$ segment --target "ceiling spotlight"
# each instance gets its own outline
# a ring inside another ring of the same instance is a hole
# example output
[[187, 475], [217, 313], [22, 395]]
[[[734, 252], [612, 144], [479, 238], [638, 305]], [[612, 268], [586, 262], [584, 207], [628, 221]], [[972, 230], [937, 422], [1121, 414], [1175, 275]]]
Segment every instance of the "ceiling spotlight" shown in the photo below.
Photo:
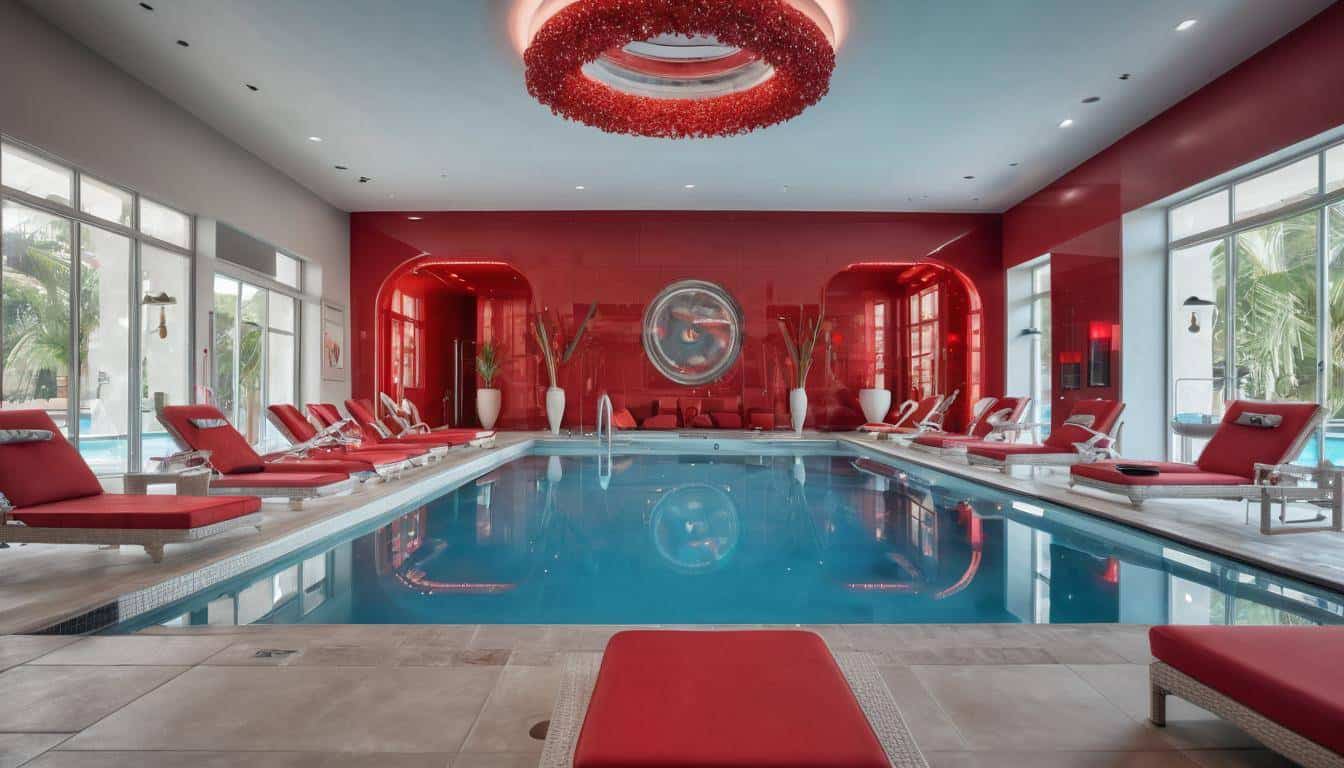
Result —
[[1181, 22], [1175, 27], [1176, 31], [1185, 31], [1195, 26], [1199, 22], [1195, 19], [1188, 19]]
[[1123, 80], [1129, 80], [1133, 76], [1129, 73], [1124, 73], [1120, 75], [1119, 74], [1118, 79]]
[[176, 44], [182, 47], [189, 47], [190, 44], [184, 40], [178, 40], [177, 39]]
[[1082, 99], [1082, 103], [1087, 104], [1097, 103], [1101, 100], [1100, 97], [1094, 96], [1090, 96]]
[[144, 2], [139, 2], [139, 6], [144, 9], [151, 12], [155, 10], [153, 6], [149, 4]]
[[422, 217], [418, 216], [407, 216], [407, 219], [411, 221], [418, 221], [422, 220]]
[[249, 89], [250, 91], [255, 92], [259, 91], [258, 87], [250, 83], [244, 83], [245, 87]]
[[1008, 163], [1009, 167], [1017, 167], [1021, 164], [1020, 163], [1015, 161]]
[[1059, 128], [1066, 128], [1071, 127], [1074, 123], [1074, 119], [1068, 118], [1064, 120], [1059, 124]]
[[323, 140], [320, 136], [309, 136], [308, 139], [311, 142], [321, 143]]
[[962, 178], [966, 180], [971, 180], [975, 179], [975, 175], [966, 175], [962, 177]]
[[360, 176], [358, 180], [359, 183], [367, 183], [373, 180], [369, 177], [365, 176]]
[[573, 189], [580, 191], [586, 190], [586, 186], [582, 185], [576, 185]]
[[684, 188], [689, 190], [691, 189], [695, 189], [696, 185], [694, 184], [686, 184], [685, 183]]
[[337, 170], [343, 171], [348, 170], [348, 166], [342, 165], [336, 165], [333, 167]]

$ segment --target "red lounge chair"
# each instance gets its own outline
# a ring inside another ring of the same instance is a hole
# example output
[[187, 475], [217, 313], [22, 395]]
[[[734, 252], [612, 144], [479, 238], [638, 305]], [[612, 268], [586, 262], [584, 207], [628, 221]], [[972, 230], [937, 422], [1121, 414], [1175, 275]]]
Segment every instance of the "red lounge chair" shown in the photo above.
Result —
[[465, 445], [477, 447], [485, 447], [493, 443], [495, 432], [488, 430], [464, 429], [457, 428], [426, 434], [412, 431], [408, 432], [395, 433], [375, 416], [372, 403], [367, 400], [346, 399], [345, 404], [347, 411], [357, 424], [363, 428], [365, 439], [382, 447], [388, 442], [416, 445], [430, 445], [450, 447]]
[[944, 399], [942, 395], [933, 395], [922, 399], [910, 407], [910, 400], [905, 403], [888, 415], [888, 422], [882, 423], [868, 423], [859, 427], [859, 431], [871, 433], [878, 437], [885, 435], [900, 434], [903, 429], [908, 432], [914, 430], [939, 408]]
[[361, 471], [368, 463], [336, 460], [306, 460], [266, 461], [252, 449], [244, 437], [228, 423], [217, 408], [207, 405], [163, 406], [158, 415], [159, 421], [182, 448], [204, 458], [217, 474], [211, 479], [210, 490], [211, 495], [231, 495], [252, 493], [264, 497], [283, 497], [298, 505], [305, 499], [334, 495], [352, 490], [357, 482], [350, 477], [350, 468]]
[[107, 494], [82, 458], [47, 414], [39, 410], [0, 411], [0, 542], [111, 545], [141, 545], [154, 562], [161, 562], [166, 544], [202, 539], [233, 528], [261, 526], [260, 499], [248, 495], [219, 498], [196, 496]]
[[448, 453], [449, 446], [442, 444], [400, 442], [389, 439], [384, 440], [378, 432], [370, 427], [365, 427], [354, 420], [342, 416], [336, 405], [328, 403], [310, 403], [305, 407], [315, 423], [330, 428], [347, 424], [352, 425], [353, 430], [358, 432], [361, 439], [360, 447], [380, 450], [427, 451], [431, 459], [440, 459]]
[[925, 433], [914, 438], [911, 444], [915, 449], [938, 454], [943, 456], [960, 455], [964, 456], [967, 445], [981, 441], [1000, 442], [1010, 442], [1020, 433], [1031, 399], [1027, 397], [1001, 397], [971, 423], [966, 434], [955, 434], [940, 432]]
[[966, 449], [967, 460], [971, 465], [995, 467], [1008, 474], [1014, 466], [1064, 466], [1095, 460], [1097, 456], [1113, 454], [1115, 436], [1121, 425], [1120, 417], [1125, 405], [1119, 401], [1097, 399], [1076, 401], [1068, 418], [1040, 444], [1023, 444], [986, 441], [967, 444]]
[[359, 432], [352, 422], [344, 422], [319, 430], [310, 423], [295, 406], [286, 404], [268, 406], [267, 419], [294, 445], [287, 454], [298, 458], [337, 459], [366, 462], [382, 478], [394, 477], [413, 466], [421, 466], [429, 461], [428, 451], [415, 449], [360, 448], [361, 438], [348, 436], [350, 431]]
[[[1340, 473], [1332, 467], [1303, 467], [1290, 464], [1301, 452], [1325, 418], [1324, 410], [1315, 403], [1240, 401], [1230, 403], [1222, 421], [1195, 463], [1109, 461], [1074, 465], [1070, 471], [1070, 484], [1127, 496], [1135, 507], [1152, 498], [1190, 498], [1259, 501], [1261, 505], [1261, 533], [1272, 533], [1271, 512], [1274, 501], [1281, 503], [1280, 521], [1287, 523], [1312, 523], [1324, 520], [1323, 515], [1290, 522], [1285, 515], [1287, 502], [1305, 502], [1329, 508], [1333, 512], [1329, 529], [1340, 530], [1344, 517], [1344, 494], [1340, 494]], [[1121, 471], [1133, 465], [1156, 473], [1139, 475]], [[1294, 529], [1298, 531], [1321, 530], [1327, 526]]]
[[1150, 665], [1151, 722], [1159, 727], [1166, 725], [1165, 698], [1174, 694], [1237, 725], [1265, 745], [1303, 766], [1344, 766], [1344, 666], [1328, 661], [1344, 653], [1344, 626], [1158, 626], [1150, 629], [1150, 650], [1156, 661]]
[[804, 631], [646, 631], [617, 632], [606, 647], [573, 756], [574, 768], [609, 768], [616, 766], [842, 766], [849, 768], [888, 768], [891, 763], [844, 675], [820, 637]]

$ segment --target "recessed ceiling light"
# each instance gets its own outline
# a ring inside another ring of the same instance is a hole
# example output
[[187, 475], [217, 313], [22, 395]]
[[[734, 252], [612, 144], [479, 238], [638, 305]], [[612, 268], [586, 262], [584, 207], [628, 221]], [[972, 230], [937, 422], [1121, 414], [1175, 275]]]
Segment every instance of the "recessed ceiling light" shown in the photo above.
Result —
[[348, 166], [342, 165], [336, 165], [333, 167], [337, 170], [343, 171], [348, 170]]
[[966, 180], [971, 180], [975, 179], [975, 175], [966, 175], [962, 177], [962, 178]]
[[153, 6], [149, 4], [144, 2], [140, 2], [139, 5], [142, 8], [148, 11], [153, 11], [155, 10]]
[[1185, 31], [1193, 27], [1198, 23], [1197, 19], [1188, 19], [1181, 22], [1175, 27], [1176, 31]]
[[407, 219], [411, 221], [418, 221], [422, 220], [422, 217], [418, 216], [408, 216]]
[[684, 188], [689, 190], [693, 189], [697, 186], [694, 184], [686, 184], [685, 183]]
[[311, 142], [315, 142], [319, 143], [323, 141], [322, 137], [316, 136], [309, 136], [308, 139]]
[[1068, 128], [1074, 124], [1074, 119], [1068, 118], [1064, 120], [1059, 124], [1059, 128]]
[[258, 87], [250, 83], [244, 83], [245, 87], [254, 92], [260, 91]]
[[586, 186], [582, 185], [576, 185], [573, 189], [580, 191], [586, 190]]
[[360, 176], [358, 180], [359, 183], [367, 183], [371, 181], [371, 177], [364, 176]]
[[1082, 99], [1082, 103], [1087, 104], [1097, 103], [1101, 100], [1100, 97], [1094, 96], [1090, 96]]
[[1129, 73], [1123, 73], [1117, 77], [1122, 80], [1129, 80], [1133, 76]]
[[189, 47], [190, 44], [186, 41], [180, 39], [176, 41], [177, 45], [181, 46], [182, 47]]
[[1021, 164], [1020, 163], [1015, 161], [1016, 162], [1012, 162], [1008, 163], [1009, 167], [1017, 167]]

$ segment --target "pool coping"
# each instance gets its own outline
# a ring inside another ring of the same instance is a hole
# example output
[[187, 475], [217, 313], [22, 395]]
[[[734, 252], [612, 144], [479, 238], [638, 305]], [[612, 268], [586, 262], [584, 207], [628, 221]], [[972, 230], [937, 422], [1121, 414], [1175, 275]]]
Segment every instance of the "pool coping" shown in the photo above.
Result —
[[[592, 444], [592, 436], [514, 435], [522, 439], [463, 458], [447, 467], [421, 473], [375, 490], [377, 496], [309, 523], [256, 546], [229, 553], [147, 586], [133, 589], [115, 597], [53, 611], [45, 617], [14, 627], [0, 627], [0, 634], [29, 632], [70, 634], [98, 631], [160, 608], [401, 508], [453, 489], [508, 462], [555, 443]], [[714, 438], [737, 442], [768, 440], [773, 443], [846, 446], [874, 456], [909, 463], [1002, 491], [1037, 499], [1332, 591], [1344, 592], [1344, 558], [1327, 573], [1299, 559], [1288, 560], [1236, 544], [1252, 544], [1264, 539], [1257, 531], [1253, 536], [1227, 537], [1231, 545], [1200, 536], [1198, 530], [1173, 529], [1171, 516], [1162, 514], [1169, 505], [1149, 504], [1142, 512], [1122, 504], [994, 471], [980, 470], [909, 449], [890, 441], [881, 441], [846, 433], [757, 433], [687, 432], [651, 436], [626, 436], [626, 444], [643, 442], [669, 445], [675, 437]], [[1307, 536], [1341, 536], [1330, 532], [1316, 532]]]

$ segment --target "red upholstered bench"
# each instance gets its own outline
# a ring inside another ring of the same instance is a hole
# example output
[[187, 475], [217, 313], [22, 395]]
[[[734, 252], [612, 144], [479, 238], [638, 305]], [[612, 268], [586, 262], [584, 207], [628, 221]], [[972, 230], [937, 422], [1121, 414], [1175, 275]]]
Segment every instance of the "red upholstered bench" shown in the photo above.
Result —
[[1271, 748], [1305, 766], [1344, 766], [1344, 663], [1344, 627], [1284, 626], [1160, 626], [1150, 629], [1150, 649], [1156, 660], [1149, 669], [1153, 703], [1150, 718], [1155, 725], [1165, 725], [1165, 696], [1176, 695], [1233, 722]]
[[664, 768], [698, 766], [884, 768], [891, 765], [848, 684], [823, 641], [814, 633], [799, 631], [628, 631], [613, 635], [606, 649], [574, 755], [574, 768]]

